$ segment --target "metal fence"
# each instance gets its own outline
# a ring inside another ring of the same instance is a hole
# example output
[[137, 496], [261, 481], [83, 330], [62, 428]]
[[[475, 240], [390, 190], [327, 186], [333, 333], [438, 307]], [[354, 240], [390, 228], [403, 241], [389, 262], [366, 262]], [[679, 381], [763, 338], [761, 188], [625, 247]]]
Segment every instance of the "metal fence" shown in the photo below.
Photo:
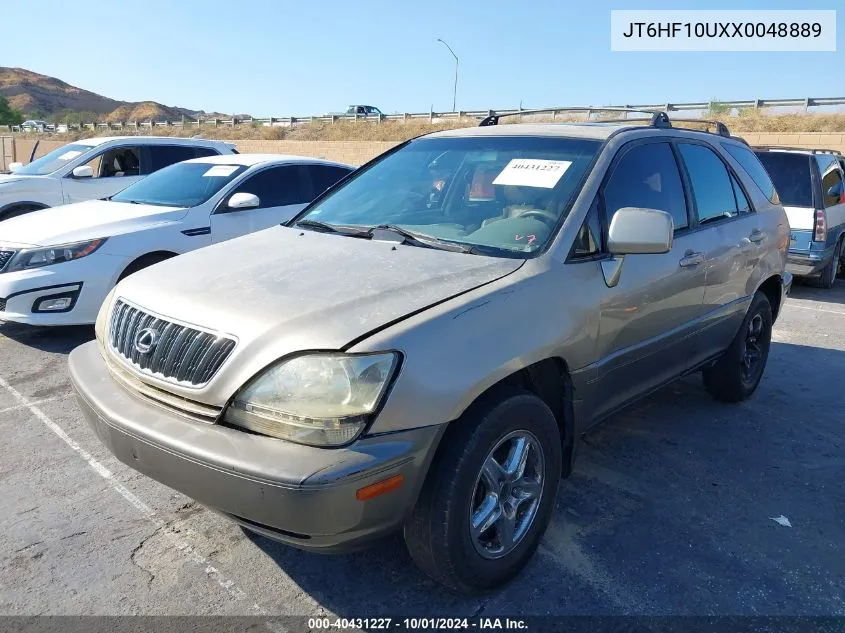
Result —
[[[588, 120], [605, 111], [622, 108], [634, 110], [661, 110], [669, 112], [700, 111], [728, 111], [782, 107], [791, 108], [802, 108], [806, 111], [817, 107], [845, 105], [845, 97], [823, 97], [819, 98], [778, 99], [758, 99], [752, 100], [649, 104], [630, 104], [614, 106], [564, 106], [539, 109], [529, 109], [473, 110], [469, 111], [404, 113], [373, 115], [351, 114], [332, 114], [298, 117], [293, 116], [257, 118], [247, 116], [226, 118], [202, 118], [198, 120], [191, 120], [185, 117], [179, 120], [111, 121], [51, 125], [45, 130], [36, 131], [64, 132], [69, 130], [92, 129], [118, 130], [123, 129], [139, 129], [159, 127], [186, 127], [250, 125], [269, 126], [290, 126], [315, 122], [330, 123], [349, 121], [369, 121], [373, 122], [427, 120], [432, 123], [463, 118], [479, 119], [496, 114], [545, 114], [553, 119], [577, 111]], [[4, 126], [11, 131], [21, 131], [20, 126]]]

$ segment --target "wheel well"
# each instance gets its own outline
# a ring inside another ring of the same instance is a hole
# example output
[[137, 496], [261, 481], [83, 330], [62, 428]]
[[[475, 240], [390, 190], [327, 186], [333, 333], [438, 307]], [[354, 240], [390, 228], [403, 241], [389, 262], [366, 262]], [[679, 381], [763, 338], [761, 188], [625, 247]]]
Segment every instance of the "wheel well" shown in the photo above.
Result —
[[154, 251], [143, 255], [130, 262], [119, 276], [118, 282], [131, 274], [140, 270], [146, 267], [173, 257], [177, 256], [178, 253], [167, 251]]
[[778, 315], [780, 308], [782, 294], [781, 293], [782, 282], [781, 277], [776, 275], [768, 278], [759, 288], [767, 297], [772, 309], [772, 320], [775, 321]]
[[49, 208], [48, 206], [42, 203], [30, 202], [16, 202], [8, 205], [0, 210], [0, 219], [5, 219], [8, 217], [14, 217], [20, 211], [24, 211], [26, 212], [39, 210]]
[[554, 414], [560, 430], [564, 459], [562, 476], [566, 477], [571, 473], [572, 455], [574, 444], [574, 412], [572, 407], [573, 397], [573, 389], [567, 365], [562, 358], [555, 357], [545, 359], [512, 373], [490, 387], [477, 397], [468, 409], [480, 401], [492, 396], [494, 392], [506, 386], [519, 388], [529, 391], [544, 401]]

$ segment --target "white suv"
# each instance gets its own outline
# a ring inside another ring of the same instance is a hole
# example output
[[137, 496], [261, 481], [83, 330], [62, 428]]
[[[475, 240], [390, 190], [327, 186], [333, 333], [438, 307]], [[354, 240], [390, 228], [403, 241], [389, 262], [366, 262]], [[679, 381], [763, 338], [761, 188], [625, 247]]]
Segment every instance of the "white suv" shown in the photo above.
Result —
[[0, 222], [31, 211], [81, 201], [107, 197], [118, 192], [149, 174], [174, 163], [198, 157], [237, 153], [233, 144], [216, 141], [193, 139], [130, 136], [132, 137], [105, 137], [79, 140], [55, 150], [25, 165], [14, 163], [10, 166], [12, 175], [0, 175]]

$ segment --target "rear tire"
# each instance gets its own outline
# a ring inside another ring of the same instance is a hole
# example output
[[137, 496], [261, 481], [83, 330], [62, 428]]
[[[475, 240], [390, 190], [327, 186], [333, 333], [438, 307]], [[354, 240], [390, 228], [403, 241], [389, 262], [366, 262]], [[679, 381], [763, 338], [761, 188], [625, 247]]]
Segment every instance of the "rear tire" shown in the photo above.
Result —
[[811, 280], [812, 285], [819, 288], [826, 289], [832, 288], [838, 275], [840, 266], [840, 261], [842, 253], [842, 240], [840, 240], [837, 245], [832, 258], [822, 270], [818, 277]]
[[457, 592], [473, 594], [496, 588], [514, 578], [532, 557], [551, 518], [562, 469], [562, 453], [559, 427], [551, 410], [540, 398], [522, 389], [507, 389], [478, 403], [460, 420], [451, 424], [441, 442], [416, 505], [405, 524], [404, 537], [411, 556], [422, 571], [436, 581]]
[[770, 302], [763, 292], [757, 291], [741, 326], [731, 345], [716, 363], [702, 371], [704, 385], [707, 391], [717, 400], [733, 403], [745, 400], [754, 393], [763, 375], [770, 348], [772, 325], [772, 314]]

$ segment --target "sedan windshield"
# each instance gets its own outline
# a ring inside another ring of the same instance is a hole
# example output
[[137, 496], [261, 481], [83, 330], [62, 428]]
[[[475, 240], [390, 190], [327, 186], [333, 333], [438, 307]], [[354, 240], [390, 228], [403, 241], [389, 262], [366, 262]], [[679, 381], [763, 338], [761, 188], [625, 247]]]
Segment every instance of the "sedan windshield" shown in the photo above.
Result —
[[57, 149], [43, 156], [16, 170], [15, 175], [47, 175], [53, 173], [81, 155], [93, 149], [93, 146], [81, 144], [70, 144]]
[[184, 162], [175, 164], [157, 171], [113, 196], [109, 199], [119, 202], [147, 204], [159, 206], [194, 207], [204, 203], [245, 170], [246, 166], [238, 165], [213, 164], [205, 162]]
[[362, 171], [307, 212], [299, 221], [319, 222], [324, 230], [337, 226], [338, 232], [362, 235], [349, 229], [394, 226], [414, 234], [470, 246], [479, 252], [501, 256], [520, 257], [543, 249], [568, 211], [601, 144], [597, 141], [559, 137], [485, 137], [425, 138], [414, 141]]

